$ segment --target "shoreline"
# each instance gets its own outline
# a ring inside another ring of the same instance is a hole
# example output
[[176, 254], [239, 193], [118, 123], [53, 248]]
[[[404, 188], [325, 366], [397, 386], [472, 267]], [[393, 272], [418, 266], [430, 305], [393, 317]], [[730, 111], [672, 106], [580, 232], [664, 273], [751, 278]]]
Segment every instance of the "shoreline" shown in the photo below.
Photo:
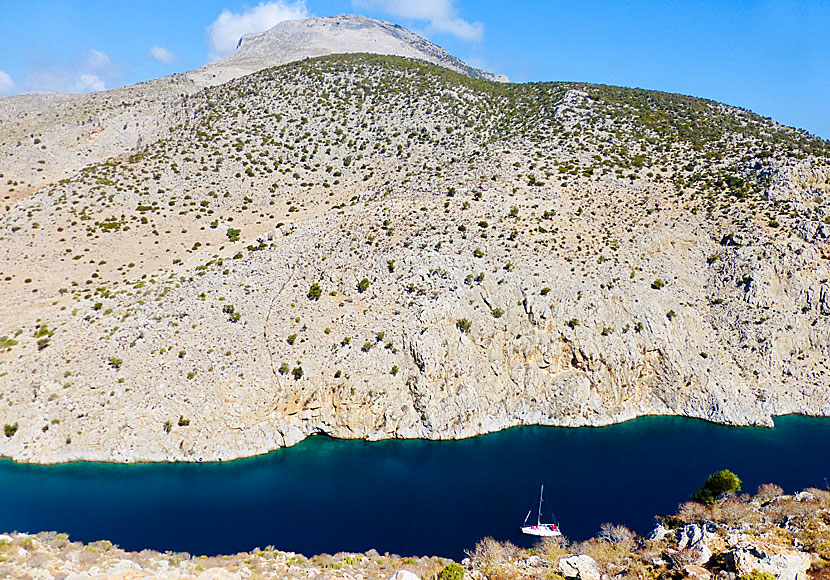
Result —
[[404, 557], [371, 549], [363, 552], [343, 551], [332, 554], [322, 553], [309, 557], [297, 552], [284, 552], [271, 545], [226, 554], [195, 556], [185, 551], [123, 550], [109, 541], [71, 541], [68, 534], [52, 532], [26, 533], [0, 533], [0, 575], [5, 577], [70, 578], [74, 579], [163, 577], [169, 580], [240, 580], [253, 577], [288, 580], [340, 578], [370, 580], [480, 580], [498, 578], [593, 580], [638, 577], [666, 579], [684, 577], [700, 580], [757, 577], [781, 580], [806, 580], [826, 574], [830, 557], [827, 526], [821, 523], [830, 512], [830, 491], [813, 488], [786, 495], [781, 487], [770, 483], [759, 486], [754, 496], [729, 493], [707, 505], [690, 501], [680, 505], [674, 515], [657, 516], [656, 526], [642, 538], [624, 525], [606, 523], [587, 541], [548, 538], [527, 549], [489, 537], [480, 538], [458, 563], [452, 558], [425, 555]]
[[321, 437], [342, 441], [359, 441], [370, 443], [395, 440], [402, 441], [423, 441], [446, 442], [467, 440], [486, 436], [521, 427], [557, 428], [572, 429], [613, 427], [641, 419], [658, 418], [693, 420], [724, 427], [755, 428], [774, 429], [776, 420], [783, 417], [801, 417], [809, 419], [830, 419], [830, 415], [799, 413], [788, 413], [780, 415], [772, 415], [770, 424], [744, 424], [724, 423], [709, 419], [682, 415], [646, 414], [618, 420], [578, 425], [523, 423], [511, 425], [477, 434], [452, 437], [403, 437], [393, 436], [382, 438], [356, 438], [339, 437], [330, 433], [320, 432], [309, 434], [289, 444], [272, 448], [259, 453], [244, 455], [222, 457], [215, 459], [196, 458], [191, 460], [171, 458], [167, 459], [143, 459], [119, 461], [94, 458], [80, 458], [50, 461], [38, 461], [20, 460], [8, 455], [0, 455], [0, 461], [7, 461], [20, 466], [54, 466], [84, 464], [130, 465], [152, 465], [171, 464], [193, 465], [200, 464], [211, 465], [226, 464], [263, 457], [282, 450], [292, 448], [310, 438]]

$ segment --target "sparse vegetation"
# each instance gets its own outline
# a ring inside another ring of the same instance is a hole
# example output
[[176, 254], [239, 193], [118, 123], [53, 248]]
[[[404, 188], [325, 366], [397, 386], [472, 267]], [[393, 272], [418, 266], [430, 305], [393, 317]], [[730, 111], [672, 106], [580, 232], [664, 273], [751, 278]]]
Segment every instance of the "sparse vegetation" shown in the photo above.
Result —
[[[131, 373], [112, 372], [113, 394], [102, 399], [114, 409], [136, 399], [133, 371], [147, 369], [160, 384], [176, 384], [192, 402], [198, 389], [213, 393], [219, 384], [263, 384], [306, 367], [309, 383], [335, 375], [349, 405], [366, 396], [354, 381], [387, 379], [397, 361], [401, 378], [378, 401], [391, 407], [417, 373], [395, 357], [417, 342], [442, 344], [460, 331], [462, 347], [491, 348], [494, 338], [536, 349], [542, 332], [562, 335], [550, 355], [578, 362], [571, 372], [588, 373], [578, 350], [606, 360], [611, 343], [632, 354], [632, 385], [652, 384], [650, 345], [667, 342], [666, 357], [683, 356], [705, 375], [695, 388], [718, 383], [721, 362], [736, 352], [743, 368], [759, 372], [736, 375], [740, 388], [751, 388], [759, 401], [788, 396], [811, 383], [821, 352], [803, 333], [826, 334], [826, 306], [819, 298], [826, 252], [816, 236], [828, 218], [828, 143], [740, 109], [680, 95], [579, 83], [500, 84], [473, 79], [418, 61], [371, 55], [334, 55], [267, 70], [181, 98], [177, 88], [173, 113], [159, 120], [160, 138], [86, 167], [16, 201], [23, 190], [5, 167], [7, 187], [18, 190], [6, 205], [2, 289], [10, 304], [22, 304], [0, 339], [4, 400], [33, 404], [26, 385], [51, 383], [43, 369], [65, 366], [76, 374], [58, 383], [73, 400], [84, 392], [96, 367], [118, 369], [109, 356], [121, 352]], [[777, 299], [767, 299], [766, 264], [793, 255]], [[90, 95], [90, 118], [111, 119], [121, 100]], [[708, 343], [684, 338], [710, 320], [728, 320]], [[31, 129], [18, 137], [29, 146], [38, 137], [55, 152], [58, 141]], [[0, 147], [15, 164], [25, 148], [0, 139]], [[73, 126], [58, 108], [37, 123]], [[418, 362], [442, 365], [443, 349], [423, 349], [438, 360]], [[619, 388], [601, 379], [600, 390], [616, 398]], [[641, 393], [621, 399], [627, 413]], [[135, 113], [150, 109], [136, 92]], [[354, 371], [371, 360], [370, 377]], [[84, 133], [76, 142], [82, 151], [92, 136]], [[782, 375], [793, 388], [776, 393]], [[90, 356], [78, 357], [79, 340]], [[89, 435], [72, 434], [80, 445]], [[757, 249], [766, 257], [748, 260]], [[377, 337], [379, 327], [393, 339]]]
[[308, 292], [308, 298], [312, 300], [319, 300], [322, 295], [322, 290], [319, 284], [315, 283], [311, 285], [311, 286]]

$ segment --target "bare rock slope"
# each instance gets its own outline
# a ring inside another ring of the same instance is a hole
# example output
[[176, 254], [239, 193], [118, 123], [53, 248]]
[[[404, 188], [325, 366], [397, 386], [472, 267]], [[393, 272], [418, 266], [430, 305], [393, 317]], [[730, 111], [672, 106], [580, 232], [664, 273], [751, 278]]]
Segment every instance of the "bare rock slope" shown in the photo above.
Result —
[[678, 414], [733, 424], [771, 424], [774, 414], [830, 414], [827, 374], [830, 344], [830, 144], [742, 110], [678, 95], [574, 83], [512, 85], [473, 79], [427, 63], [389, 56], [333, 55], [270, 69], [195, 93], [168, 111], [169, 131], [127, 155], [112, 157], [16, 202], [0, 220], [0, 424], [0, 453], [23, 461], [230, 459], [292, 444], [313, 433], [368, 439], [399, 437], [457, 438], [520, 424], [600, 425], [645, 414]]
[[475, 78], [494, 81], [507, 82], [507, 77], [471, 67], [438, 46], [404, 28], [391, 23], [356, 15], [333, 16], [285, 21], [264, 32], [247, 34], [240, 39], [237, 49], [233, 54], [205, 67], [206, 71], [226, 76], [240, 70], [245, 74], [266, 68], [310, 58], [335, 54], [365, 53], [405, 57], [426, 61]]

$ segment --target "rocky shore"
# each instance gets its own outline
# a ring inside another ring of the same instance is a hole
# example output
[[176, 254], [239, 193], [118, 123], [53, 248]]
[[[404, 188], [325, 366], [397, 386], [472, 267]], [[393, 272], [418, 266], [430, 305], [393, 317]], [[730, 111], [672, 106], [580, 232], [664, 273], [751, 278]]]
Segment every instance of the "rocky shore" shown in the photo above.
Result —
[[788, 496], [771, 483], [760, 487], [754, 496], [742, 495], [723, 498], [711, 505], [689, 502], [680, 505], [676, 515], [660, 518], [657, 527], [647, 538], [639, 537], [622, 525], [603, 524], [596, 537], [580, 542], [548, 538], [529, 551], [488, 537], [480, 541], [460, 564], [446, 558], [382, 555], [374, 551], [307, 557], [269, 547], [226, 556], [194, 556], [184, 553], [126, 552], [104, 540], [87, 544], [71, 541], [66, 535], [52, 532], [35, 534], [13, 533], [0, 535], [0, 577], [20, 580], [250, 580], [272, 578], [326, 580], [532, 580], [645, 580], [690, 578], [694, 580], [826, 580], [830, 575], [830, 492], [813, 488]]

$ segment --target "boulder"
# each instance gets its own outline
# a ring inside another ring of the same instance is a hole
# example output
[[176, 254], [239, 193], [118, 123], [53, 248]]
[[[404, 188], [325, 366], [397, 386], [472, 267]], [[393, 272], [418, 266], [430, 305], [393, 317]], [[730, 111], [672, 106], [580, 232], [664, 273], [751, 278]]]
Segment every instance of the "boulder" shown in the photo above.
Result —
[[714, 529], [714, 524], [707, 522], [702, 525], [692, 524], [688, 524], [676, 530], [676, 537], [679, 549], [688, 548], [695, 548], [700, 546], [702, 542], [715, 536]]
[[391, 576], [389, 580], [420, 580], [418, 576], [412, 572], [407, 570], [400, 570]]
[[589, 556], [584, 554], [560, 559], [559, 563], [559, 567], [562, 573], [565, 578], [575, 578], [579, 580], [600, 580], [600, 574], [598, 566], [595, 560]]
[[683, 571], [685, 576], [694, 580], [710, 580], [712, 575], [707, 569], [701, 566], [693, 564], [683, 566]]
[[808, 554], [793, 551], [779, 545], [766, 543], [760, 540], [754, 541], [743, 541], [726, 553], [726, 561], [730, 568], [739, 575], [747, 574], [754, 570], [774, 574], [778, 580], [808, 580], [807, 570], [811, 567], [811, 560]]
[[662, 540], [671, 534], [670, 530], [661, 524], [658, 524], [650, 534], [649, 533], [648, 539], [658, 541]]
[[239, 580], [241, 576], [228, 570], [223, 568], [214, 567], [206, 570], [199, 574], [196, 578], [196, 580]]

